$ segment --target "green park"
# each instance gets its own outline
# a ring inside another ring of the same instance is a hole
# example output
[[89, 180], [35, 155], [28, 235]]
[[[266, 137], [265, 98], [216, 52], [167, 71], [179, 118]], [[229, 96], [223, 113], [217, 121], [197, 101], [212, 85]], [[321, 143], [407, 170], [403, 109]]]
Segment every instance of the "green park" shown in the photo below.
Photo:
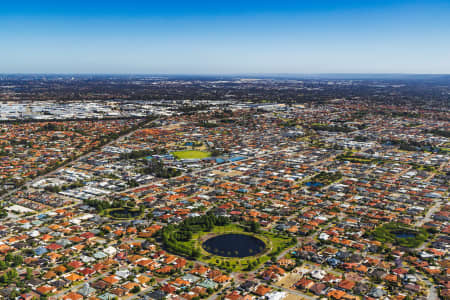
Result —
[[[259, 229], [258, 223], [250, 222], [234, 223], [230, 222], [229, 218], [210, 215], [205, 216], [188, 218], [178, 225], [170, 225], [164, 228], [161, 233], [164, 247], [170, 252], [207, 263], [228, 271], [249, 271], [253, 270], [263, 263], [274, 259], [284, 250], [295, 245], [295, 239], [290, 237]], [[215, 238], [227, 238], [230, 236], [247, 240], [252, 240], [257, 243], [258, 248], [252, 247], [252, 243], [244, 243], [244, 247], [248, 247], [251, 249], [241, 248], [233, 251], [223, 252], [220, 251], [221, 243], [217, 243], [218, 246], [213, 247], [205, 246], [208, 242]]]

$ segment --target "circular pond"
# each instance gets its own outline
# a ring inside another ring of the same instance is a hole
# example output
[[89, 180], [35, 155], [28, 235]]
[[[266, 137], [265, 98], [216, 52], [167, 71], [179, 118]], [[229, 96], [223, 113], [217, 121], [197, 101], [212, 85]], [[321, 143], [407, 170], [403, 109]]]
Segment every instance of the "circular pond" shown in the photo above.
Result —
[[138, 209], [134, 208], [131, 208], [126, 207], [122, 208], [112, 209], [108, 211], [109, 216], [119, 219], [129, 219], [138, 217], [141, 213]]
[[396, 236], [394, 237], [401, 238], [414, 238], [418, 235], [416, 233], [408, 231], [397, 231], [392, 233]]
[[253, 236], [242, 234], [223, 234], [211, 238], [202, 243], [202, 247], [208, 252], [212, 254], [227, 257], [237, 257], [241, 258], [243, 257], [252, 256], [261, 253], [266, 247], [265, 243], [261, 240]]

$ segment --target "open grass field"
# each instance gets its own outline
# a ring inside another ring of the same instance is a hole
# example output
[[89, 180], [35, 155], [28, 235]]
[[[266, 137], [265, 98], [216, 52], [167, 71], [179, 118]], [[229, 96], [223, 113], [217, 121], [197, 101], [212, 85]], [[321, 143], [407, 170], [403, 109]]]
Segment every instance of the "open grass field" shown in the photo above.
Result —
[[202, 151], [194, 150], [185, 150], [183, 151], [175, 151], [171, 153], [175, 158], [180, 159], [201, 159], [206, 158], [211, 156], [211, 152]]

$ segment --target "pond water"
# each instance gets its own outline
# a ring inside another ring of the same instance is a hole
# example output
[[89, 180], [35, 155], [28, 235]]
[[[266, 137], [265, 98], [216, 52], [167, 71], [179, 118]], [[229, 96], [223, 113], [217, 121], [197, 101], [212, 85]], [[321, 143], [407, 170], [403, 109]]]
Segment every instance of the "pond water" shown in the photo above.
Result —
[[416, 237], [416, 234], [413, 232], [406, 232], [408, 231], [404, 232], [402, 231], [400, 232], [394, 232], [394, 235], [398, 238], [412, 238]]
[[225, 234], [213, 237], [205, 241], [201, 246], [208, 252], [217, 255], [227, 257], [243, 257], [252, 256], [262, 252], [265, 248], [265, 243], [261, 240], [255, 237], [249, 235], [241, 234]]
[[112, 210], [108, 213], [112, 216], [116, 218], [132, 218], [136, 217], [140, 215], [140, 211], [135, 209], [122, 208], [120, 209]]
[[308, 182], [305, 184], [309, 187], [319, 187], [323, 186], [323, 184], [319, 182]]

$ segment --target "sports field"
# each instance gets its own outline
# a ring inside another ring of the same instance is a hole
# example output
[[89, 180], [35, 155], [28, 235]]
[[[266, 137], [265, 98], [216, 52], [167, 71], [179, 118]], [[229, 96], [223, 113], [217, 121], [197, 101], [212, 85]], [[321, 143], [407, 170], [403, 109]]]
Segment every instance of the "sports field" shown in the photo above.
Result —
[[199, 159], [206, 158], [211, 156], [211, 152], [202, 151], [194, 150], [186, 150], [184, 151], [176, 151], [171, 153], [175, 158], [180, 159]]

